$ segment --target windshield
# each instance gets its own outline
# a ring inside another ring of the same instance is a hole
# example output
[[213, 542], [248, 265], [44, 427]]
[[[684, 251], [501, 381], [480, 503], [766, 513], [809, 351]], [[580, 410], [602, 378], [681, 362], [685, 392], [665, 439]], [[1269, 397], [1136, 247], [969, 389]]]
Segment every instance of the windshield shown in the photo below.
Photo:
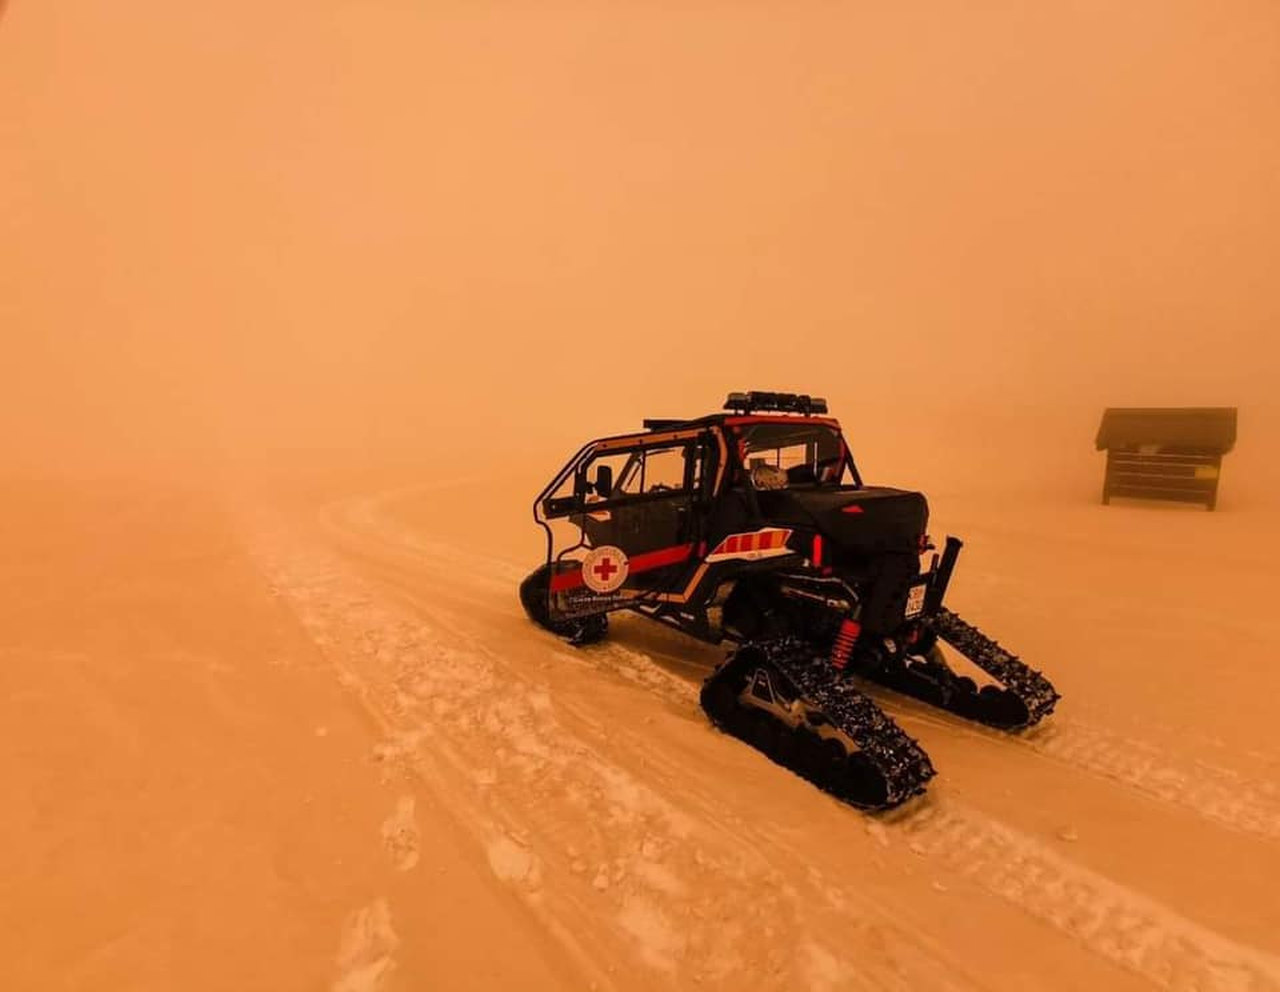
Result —
[[850, 484], [856, 481], [848, 470], [843, 443], [836, 429], [820, 424], [802, 421], [795, 423], [767, 423], [748, 425], [738, 428], [739, 453], [753, 485], [759, 489], [774, 489], [802, 485], [829, 485]]

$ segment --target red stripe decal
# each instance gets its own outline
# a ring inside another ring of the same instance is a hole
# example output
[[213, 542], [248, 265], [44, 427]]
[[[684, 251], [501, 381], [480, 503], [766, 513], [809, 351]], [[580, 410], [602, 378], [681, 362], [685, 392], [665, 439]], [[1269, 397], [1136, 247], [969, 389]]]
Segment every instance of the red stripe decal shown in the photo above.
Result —
[[561, 592], [584, 585], [584, 581], [581, 568], [577, 568], [553, 575], [550, 584], [550, 591], [555, 592]]
[[[656, 550], [629, 558], [629, 574], [635, 574], [680, 563], [689, 559], [693, 552], [693, 543]], [[553, 575], [550, 585], [551, 592], [563, 592], [585, 585], [580, 567]]]
[[691, 556], [694, 548], [693, 543], [659, 550], [638, 555], [629, 559], [630, 575], [683, 562]]

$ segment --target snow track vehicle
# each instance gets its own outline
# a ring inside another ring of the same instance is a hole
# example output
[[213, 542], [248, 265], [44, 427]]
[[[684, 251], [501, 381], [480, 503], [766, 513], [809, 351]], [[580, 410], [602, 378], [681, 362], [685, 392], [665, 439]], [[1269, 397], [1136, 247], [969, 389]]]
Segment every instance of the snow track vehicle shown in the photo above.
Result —
[[[866, 679], [988, 726], [1018, 731], [1050, 714], [1060, 696], [1047, 679], [942, 604], [963, 542], [948, 536], [940, 555], [927, 534], [929, 505], [921, 492], [864, 484], [840, 426], [819, 397], [775, 392], [731, 393], [722, 412], [690, 420], [645, 420], [643, 432], [599, 439], [584, 445], [535, 499], [534, 518], [547, 534], [547, 559], [520, 586], [521, 605], [534, 622], [580, 646], [606, 637], [610, 612], [629, 610], [712, 644], [731, 643], [734, 649], [703, 683], [699, 700], [713, 724], [837, 797], [865, 809], [889, 809], [923, 792], [935, 771], [926, 752], [858, 687]], [[976, 679], [957, 670], [941, 647], [942, 642], [970, 661]]]

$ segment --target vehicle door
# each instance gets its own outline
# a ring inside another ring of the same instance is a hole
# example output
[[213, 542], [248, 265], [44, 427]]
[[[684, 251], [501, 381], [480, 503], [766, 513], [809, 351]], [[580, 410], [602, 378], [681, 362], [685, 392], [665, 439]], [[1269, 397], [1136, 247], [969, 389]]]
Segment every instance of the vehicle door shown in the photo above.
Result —
[[700, 530], [696, 511], [701, 502], [712, 451], [703, 433], [680, 432], [652, 439], [638, 439], [620, 447], [599, 449], [582, 467], [587, 498], [582, 526], [592, 547], [615, 546], [627, 557], [627, 587], [645, 590], [661, 589], [677, 582], [688, 571]]

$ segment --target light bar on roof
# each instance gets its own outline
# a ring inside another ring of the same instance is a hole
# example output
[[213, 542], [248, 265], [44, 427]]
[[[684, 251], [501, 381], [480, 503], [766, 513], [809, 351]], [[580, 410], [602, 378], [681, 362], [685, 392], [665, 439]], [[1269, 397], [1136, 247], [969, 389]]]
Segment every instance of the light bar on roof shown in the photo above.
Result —
[[798, 413], [803, 415], [824, 414], [829, 411], [825, 399], [802, 394], [755, 391], [729, 393], [724, 409], [744, 414], [767, 411], [772, 412]]

